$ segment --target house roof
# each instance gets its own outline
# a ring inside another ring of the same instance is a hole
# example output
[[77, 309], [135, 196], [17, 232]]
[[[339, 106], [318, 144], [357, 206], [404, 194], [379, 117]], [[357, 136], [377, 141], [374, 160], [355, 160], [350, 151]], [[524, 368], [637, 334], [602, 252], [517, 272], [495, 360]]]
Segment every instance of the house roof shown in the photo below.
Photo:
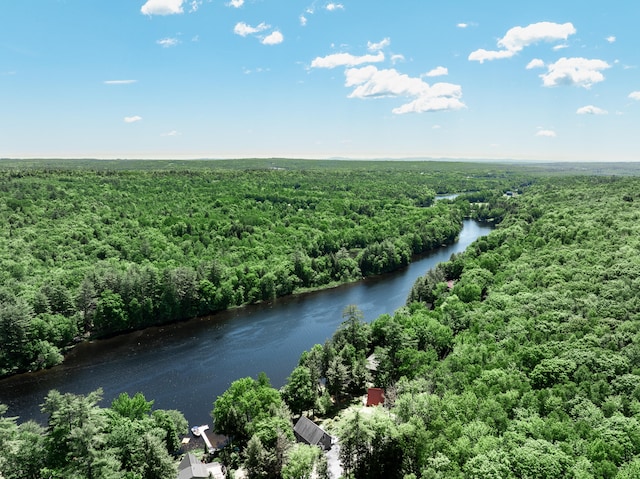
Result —
[[301, 416], [297, 422], [294, 427], [294, 431], [303, 439], [307, 442], [312, 445], [319, 445], [323, 437], [327, 433], [305, 416]]
[[372, 371], [377, 371], [379, 365], [379, 361], [376, 356], [375, 354], [372, 354], [366, 358], [366, 365], [367, 369], [371, 370]]
[[367, 394], [367, 401], [366, 406], [372, 406], [378, 405], [384, 403], [384, 390], [381, 388], [369, 388]]
[[209, 472], [206, 466], [191, 453], [187, 453], [178, 466], [178, 479], [205, 479], [209, 478]]

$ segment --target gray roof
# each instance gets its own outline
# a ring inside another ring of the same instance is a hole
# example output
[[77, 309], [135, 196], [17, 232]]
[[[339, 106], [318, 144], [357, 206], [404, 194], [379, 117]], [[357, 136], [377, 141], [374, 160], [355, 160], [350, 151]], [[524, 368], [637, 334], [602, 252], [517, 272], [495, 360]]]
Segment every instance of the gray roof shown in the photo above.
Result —
[[302, 438], [307, 442], [312, 445], [318, 445], [321, 441], [323, 437], [326, 433], [318, 426], [305, 416], [301, 416], [294, 427], [294, 431]]
[[187, 453], [187, 454], [180, 463], [178, 467], [179, 472], [178, 475], [178, 479], [205, 479], [209, 478], [209, 472], [206, 466], [191, 453]]

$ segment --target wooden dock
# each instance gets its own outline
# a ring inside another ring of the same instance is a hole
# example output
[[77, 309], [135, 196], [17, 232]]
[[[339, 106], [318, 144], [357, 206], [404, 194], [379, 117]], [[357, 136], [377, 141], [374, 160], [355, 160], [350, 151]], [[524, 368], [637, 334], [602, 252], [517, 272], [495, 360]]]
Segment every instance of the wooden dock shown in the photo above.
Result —
[[207, 447], [207, 451], [211, 454], [215, 452], [217, 450], [212, 445], [210, 441], [205, 432], [205, 431], [209, 429], [209, 425], [201, 425], [203, 426], [194, 427], [193, 426], [192, 431], [195, 436], [201, 436], [203, 439]]

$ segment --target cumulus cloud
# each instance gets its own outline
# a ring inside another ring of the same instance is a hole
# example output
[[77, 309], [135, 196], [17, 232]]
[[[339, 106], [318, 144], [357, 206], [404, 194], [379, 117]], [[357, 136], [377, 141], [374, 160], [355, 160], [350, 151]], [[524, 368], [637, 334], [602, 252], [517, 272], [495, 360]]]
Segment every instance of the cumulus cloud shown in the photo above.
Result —
[[380, 51], [374, 55], [366, 54], [368, 55], [357, 56], [347, 53], [339, 53], [333, 54], [323, 57], [318, 57], [313, 60], [311, 64], [311, 68], [327, 68], [331, 69], [336, 67], [343, 66], [351, 67], [368, 63], [384, 62], [385, 56], [383, 52]]
[[595, 115], [605, 115], [608, 113], [607, 111], [595, 106], [591, 105], [588, 105], [577, 109], [576, 113], [582, 115], [586, 114]]
[[241, 36], [245, 37], [249, 35], [259, 33], [267, 30], [271, 26], [263, 22], [258, 25], [254, 27], [243, 22], [240, 22], [235, 25], [234, 29], [234, 33]]
[[640, 101], [640, 91], [632, 91], [628, 96], [628, 98], [635, 100], [636, 100]]
[[300, 15], [299, 17], [299, 21], [301, 26], [306, 26], [307, 24], [307, 19], [304, 15]]
[[142, 120], [142, 117], [136, 115], [134, 116], [130, 116], [124, 117], [123, 121], [126, 123], [133, 123], [138, 122]]
[[398, 62], [404, 61], [405, 59], [404, 55], [400, 54], [393, 54], [390, 59], [393, 64], [394, 64]]
[[448, 83], [437, 83], [431, 86], [419, 78], [415, 78], [398, 72], [394, 69], [387, 69], [379, 70], [374, 66], [370, 65], [359, 68], [350, 68], [345, 71], [345, 87], [355, 87], [348, 97], [362, 99], [392, 97], [408, 97], [414, 99], [392, 110], [394, 114], [418, 113], [431, 111], [454, 110], [466, 107], [461, 101], [462, 91], [460, 86]]
[[469, 25], [466, 23], [458, 23], [456, 26], [459, 28], [463, 29], [468, 27]]
[[376, 43], [370, 42], [367, 43], [368, 50], [372, 52], [375, 52], [383, 49], [384, 48], [389, 46], [391, 42], [390, 43], [390, 38], [386, 37], [381, 41]]
[[448, 70], [447, 68], [442, 66], [438, 66], [425, 74], [425, 76], [429, 77], [444, 76], [448, 75]]
[[528, 69], [541, 68], [545, 66], [543, 60], [539, 59], [533, 59], [527, 64], [526, 69]]
[[510, 29], [497, 43], [501, 50], [490, 50], [480, 49], [471, 53], [468, 58], [471, 61], [478, 61], [482, 63], [487, 60], [492, 60], [506, 58], [510, 58], [528, 46], [542, 41], [551, 42], [561, 40], [566, 40], [571, 35], [576, 33], [574, 26], [570, 23], [559, 24], [551, 22], [539, 22], [523, 27], [518, 26]]
[[256, 26], [252, 26], [244, 22], [238, 22], [234, 28], [234, 33], [243, 37], [253, 35], [259, 38], [261, 43], [265, 45], [276, 45], [281, 43], [285, 40], [283, 35], [279, 30], [275, 30], [266, 35], [259, 35], [272, 27], [271, 26], [263, 22]]
[[543, 86], [550, 87], [561, 85], [573, 85], [588, 89], [594, 84], [604, 81], [604, 76], [600, 71], [611, 67], [604, 61], [596, 59], [587, 59], [578, 57], [572, 58], [563, 58], [547, 66], [548, 72], [540, 76], [543, 80]]
[[616, 41], [616, 37], [612, 35], [605, 38], [605, 40], [609, 43], [614, 43]]
[[562, 39], [567, 40], [569, 36], [576, 33], [576, 30], [571, 23], [560, 24], [549, 22], [540, 22], [524, 27], [515, 27], [509, 30], [506, 35], [502, 39], [498, 41], [498, 45], [514, 52], [520, 51], [525, 47], [543, 41], [551, 42]]
[[345, 7], [341, 4], [337, 3], [328, 3], [325, 7], [326, 10], [329, 11], [343, 10], [344, 8]]
[[274, 45], [282, 43], [284, 40], [283, 34], [280, 32], [276, 30], [271, 33], [262, 39], [261, 43], [265, 45]]
[[141, 13], [148, 15], [166, 15], [179, 14], [183, 13], [183, 6], [184, 0], [148, 0], [141, 8]]
[[555, 131], [547, 129], [540, 129], [536, 132], [535, 136], [544, 137], [555, 137], [557, 136]]
[[109, 85], [117, 85], [132, 84], [137, 82], [137, 80], [129, 79], [127, 80], [107, 80], [103, 82], [104, 84]]
[[244, 4], [244, 0], [232, 0], [226, 5], [228, 6], [236, 8], [239, 8], [243, 6]]
[[495, 51], [491, 51], [483, 49], [479, 49], [469, 54], [468, 60], [473, 61], [477, 61], [481, 63], [488, 60], [489, 61], [499, 59], [510, 58], [516, 53], [507, 50]]
[[176, 38], [166, 38], [155, 41], [159, 45], [160, 45], [164, 48], [168, 48], [176, 46], [179, 42], [180, 41]]

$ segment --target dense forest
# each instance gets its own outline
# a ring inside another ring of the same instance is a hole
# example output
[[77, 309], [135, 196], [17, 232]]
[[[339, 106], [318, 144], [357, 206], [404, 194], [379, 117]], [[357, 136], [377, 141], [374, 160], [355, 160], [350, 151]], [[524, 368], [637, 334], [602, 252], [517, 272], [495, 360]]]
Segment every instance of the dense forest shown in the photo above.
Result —
[[156, 478], [173, 479], [178, 475], [174, 457], [181, 447], [181, 437], [187, 431], [187, 422], [180, 411], [153, 409], [153, 401], [147, 401], [141, 393], [133, 396], [123, 393], [106, 408], [98, 406], [103, 394], [99, 389], [85, 396], [51, 391], [44, 400], [42, 407], [49, 417], [46, 428], [31, 420], [17, 426], [15, 419], [3, 417], [7, 409], [0, 404], [0, 478], [13, 479], [67, 479], [72, 478], [121, 479]]
[[408, 265], [412, 256], [456, 239], [466, 208], [460, 204], [433, 201], [436, 193], [516, 187], [522, 176], [490, 166], [372, 163], [348, 164], [250, 162], [98, 162], [8, 163], [0, 171], [0, 219], [5, 226], [0, 237], [0, 376], [49, 367], [61, 362], [65, 348], [88, 336], [98, 337], [206, 314], [236, 306], [263, 301], [309, 289], [353, 281]]
[[[304, 352], [283, 388], [274, 389], [266, 376], [237, 379], [226, 392], [213, 400], [214, 430], [230, 438], [219, 458], [232, 470], [242, 467], [251, 478], [288, 478], [329, 477], [326, 459], [313, 447], [295, 444], [292, 425], [299, 415], [310, 416], [340, 441], [339, 458], [347, 478], [597, 478], [626, 479], [640, 477], [640, 181], [634, 177], [545, 175], [530, 171], [455, 165], [422, 166], [413, 164], [372, 173], [363, 167], [290, 171], [286, 170], [149, 171], [107, 170], [24, 173], [9, 169], [4, 175], [30, 181], [69, 177], [97, 185], [111, 178], [151, 188], [169, 175], [186, 179], [173, 195], [176, 203], [183, 201], [180, 191], [199, 178], [237, 175], [248, 183], [241, 191], [245, 206], [263, 207], [254, 195], [259, 178], [291, 184], [287, 205], [314, 182], [328, 182], [314, 193], [321, 199], [329, 185], [362, 185], [347, 200], [349, 189], [336, 188], [337, 204], [372, 203], [375, 215], [355, 218], [353, 211], [325, 215], [344, 227], [301, 238], [315, 242], [336, 233], [339, 239], [328, 257], [344, 248], [361, 277], [364, 252], [374, 244], [409, 245], [431, 222], [416, 230], [413, 222], [425, 213], [435, 223], [456, 225], [463, 216], [493, 219], [498, 224], [491, 234], [420, 278], [408, 294], [407, 306], [366, 323], [356, 304], [344, 309], [344, 321], [331, 339]], [[186, 427], [177, 411], [154, 411], [144, 397], [123, 395], [108, 408], [98, 408], [99, 391], [84, 397], [51, 392], [42, 405], [49, 418], [47, 428], [0, 416], [0, 477], [38, 477], [175, 478], [175, 463], [165, 460], [176, 448], [175, 438]], [[51, 257], [49, 263], [32, 262], [34, 272], [54, 271], [77, 279], [62, 283], [70, 294], [98, 269], [124, 279], [132, 268], [152, 268], [172, 272], [188, 267], [198, 275], [203, 262], [237, 275], [244, 257], [238, 252], [233, 263], [215, 247], [166, 262], [136, 264], [124, 255], [136, 252], [128, 242], [113, 256], [72, 261], [67, 271]], [[82, 327], [83, 310], [66, 314], [52, 310], [44, 278], [11, 275], [3, 279], [3, 337], [15, 338], [9, 319], [21, 308], [29, 313], [26, 332], [48, 314]], [[388, 235], [366, 244], [342, 242], [368, 224], [373, 236], [389, 207]], [[364, 409], [361, 398], [369, 386], [385, 388], [385, 404]], [[306, 227], [317, 227], [326, 202], [318, 199]], [[94, 223], [117, 237], [120, 210], [111, 222]], [[277, 261], [292, 261], [295, 269], [296, 251], [282, 245]], [[453, 201], [433, 202], [434, 193], [465, 192]], [[252, 225], [266, 240], [273, 229], [264, 222]], [[373, 188], [389, 178], [388, 196]], [[120, 295], [119, 290], [105, 289], [93, 298]], [[140, 203], [138, 209], [160, 207], [160, 193], [156, 202]], [[154, 220], [158, 232], [172, 212]], [[305, 250], [316, 276], [313, 260], [324, 256]], [[229, 244], [248, 255], [252, 245]], [[205, 217], [195, 200], [193, 218]], [[27, 241], [24, 231], [5, 239]], [[37, 312], [38, 296], [50, 310]], [[90, 430], [98, 440], [82, 442]], [[297, 275], [296, 288], [321, 286], [301, 283]], [[271, 256], [252, 259], [270, 265]], [[304, 206], [297, 206], [293, 218], [305, 212]], [[96, 303], [92, 328], [100, 316]], [[79, 222], [83, 208], [74, 208]], [[127, 189], [110, 189], [116, 196]]]
[[[369, 415], [354, 407], [338, 417], [333, 430], [340, 439], [342, 463], [350, 477], [499, 478], [640, 478], [640, 230], [639, 179], [587, 178], [542, 179], [512, 201], [515, 206], [491, 235], [477, 241], [467, 251], [436, 268], [416, 283], [405, 306], [392, 315], [383, 315], [370, 323], [348, 321], [329, 344], [315, 350], [324, 360], [315, 362], [313, 352], [303, 356], [300, 366], [326, 378], [328, 388], [339, 397], [346, 392], [362, 393], [365, 380], [386, 388], [386, 406]], [[380, 363], [374, 376], [366, 377], [363, 365], [372, 352]], [[335, 383], [335, 374], [341, 367], [344, 376]]]
[[[495, 231], [417, 281], [404, 308], [366, 324], [355, 305], [345, 310], [345, 321], [330, 341], [303, 354], [279, 396], [274, 388], [269, 397], [266, 382], [245, 377], [215, 401], [213, 416], [218, 430], [233, 437], [244, 449], [244, 456], [225, 458], [229, 464], [242, 460], [251, 477], [310, 477], [288, 475], [289, 460], [299, 465], [297, 455], [288, 460], [286, 441], [277, 442], [275, 431], [291, 435], [289, 427], [273, 402], [284, 401], [293, 413], [314, 416], [339, 440], [341, 461], [346, 477], [363, 478], [633, 478], [640, 477], [640, 229], [639, 179], [575, 178], [539, 179], [521, 195], [511, 198], [512, 208]], [[384, 407], [363, 408], [360, 397], [369, 385], [384, 387], [386, 395]], [[306, 472], [325, 472], [323, 463], [308, 457]], [[231, 404], [251, 404], [252, 411], [236, 410]], [[375, 372], [367, 367], [372, 353], [377, 361]]]

